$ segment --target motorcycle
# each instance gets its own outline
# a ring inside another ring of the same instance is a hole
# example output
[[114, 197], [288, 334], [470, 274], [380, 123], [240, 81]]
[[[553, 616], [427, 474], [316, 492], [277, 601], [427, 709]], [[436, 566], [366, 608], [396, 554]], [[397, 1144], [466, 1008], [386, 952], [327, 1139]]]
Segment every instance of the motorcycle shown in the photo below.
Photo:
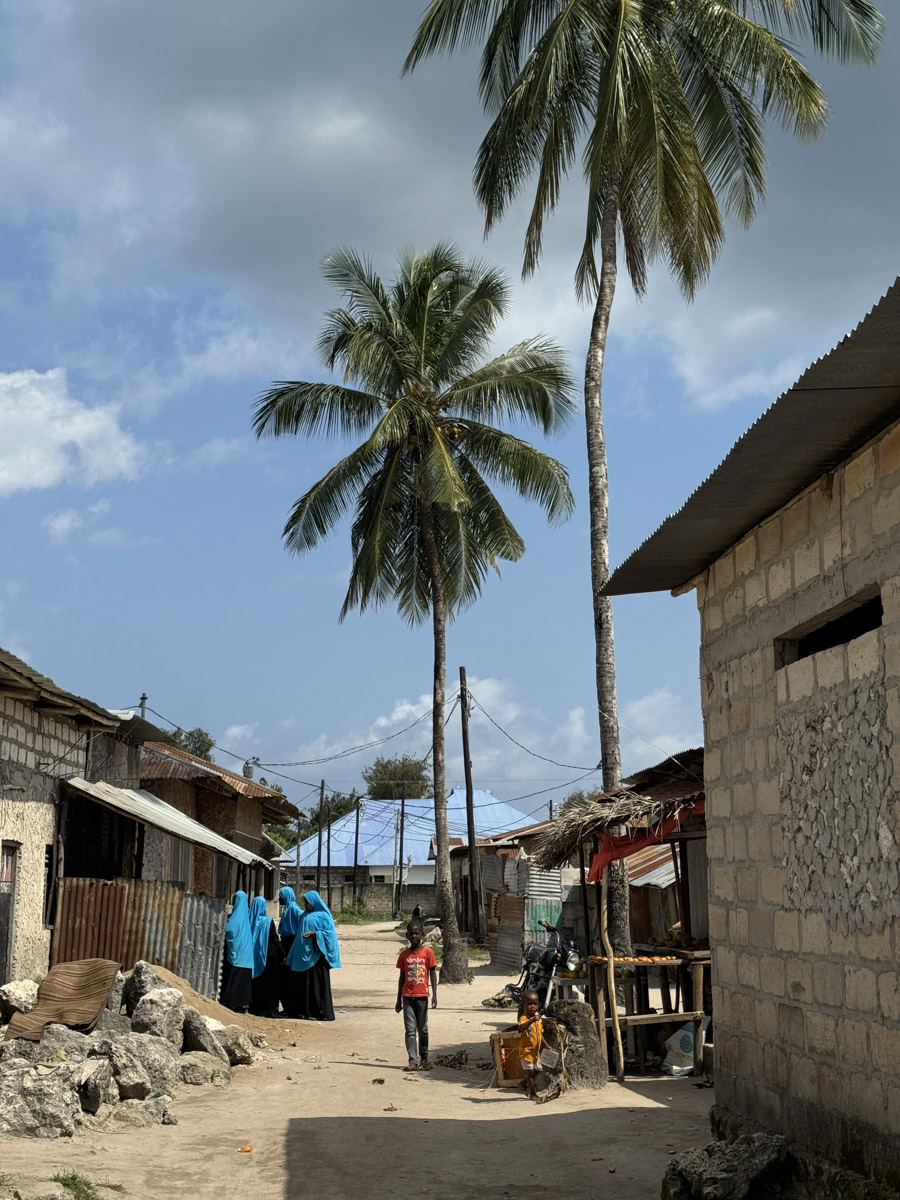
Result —
[[582, 956], [578, 946], [564, 937], [560, 930], [546, 922], [540, 923], [550, 936], [546, 945], [532, 944], [526, 946], [523, 954], [521, 975], [517, 983], [505, 985], [505, 992], [520, 1006], [523, 993], [529, 991], [536, 992], [544, 1009], [551, 1003], [557, 971], [561, 969], [572, 971], [577, 968]]

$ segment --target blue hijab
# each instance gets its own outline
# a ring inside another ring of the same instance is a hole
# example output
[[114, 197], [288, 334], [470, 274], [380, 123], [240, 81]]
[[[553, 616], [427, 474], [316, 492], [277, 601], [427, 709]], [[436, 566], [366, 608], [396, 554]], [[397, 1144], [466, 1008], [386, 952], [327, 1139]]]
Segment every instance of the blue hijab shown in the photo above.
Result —
[[[309, 891], [303, 895], [304, 903], [310, 906], [311, 911], [304, 912], [301, 917], [298, 933], [288, 955], [287, 963], [292, 971], [300, 972], [310, 969], [323, 956], [330, 967], [335, 969], [341, 966], [336, 927], [330, 911], [317, 891]], [[315, 937], [303, 937], [304, 933], [313, 933]]]
[[294, 889], [286, 886], [280, 889], [279, 896], [284, 908], [278, 930], [279, 934], [285, 936], [293, 936], [297, 933], [302, 915], [301, 909], [296, 901]]
[[265, 899], [258, 895], [252, 902], [250, 913], [250, 928], [253, 944], [253, 964], [252, 968], [253, 978], [259, 977], [265, 971], [268, 952], [269, 932], [271, 919], [267, 916], [267, 908]]
[[227, 921], [225, 929], [225, 953], [226, 961], [236, 968], [252, 968], [254, 959], [250, 924], [248, 898], [244, 891], [236, 891], [233, 897], [233, 910]]

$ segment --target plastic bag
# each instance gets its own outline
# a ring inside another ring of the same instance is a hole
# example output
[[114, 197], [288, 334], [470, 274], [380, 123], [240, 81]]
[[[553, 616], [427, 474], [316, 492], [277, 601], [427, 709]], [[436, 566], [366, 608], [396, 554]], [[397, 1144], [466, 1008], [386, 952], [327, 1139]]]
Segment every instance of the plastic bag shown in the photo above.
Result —
[[[662, 1065], [662, 1072], [676, 1077], [688, 1074], [693, 1070], [694, 1056], [693, 1022], [689, 1022], [682, 1026], [666, 1040], [667, 1052], [666, 1058]], [[702, 1049], [710, 1022], [710, 1017], [704, 1017], [700, 1027], [700, 1045]]]
[[545, 1045], [540, 1052], [540, 1061], [542, 1065], [550, 1069], [555, 1068], [559, 1061], [559, 1053], [555, 1050]]

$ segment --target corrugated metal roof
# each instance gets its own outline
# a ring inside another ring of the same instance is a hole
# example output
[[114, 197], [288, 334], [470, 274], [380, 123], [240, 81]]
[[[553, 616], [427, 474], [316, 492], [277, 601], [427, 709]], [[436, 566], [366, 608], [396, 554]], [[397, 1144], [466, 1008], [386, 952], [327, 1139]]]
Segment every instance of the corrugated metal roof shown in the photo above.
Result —
[[680, 752], [651, 767], [643, 769], [622, 781], [624, 786], [656, 800], [672, 800], [696, 798], [704, 794], [704, 748], [691, 748]]
[[146, 753], [142, 758], [141, 777], [152, 778], [174, 777], [179, 778], [191, 778], [199, 776], [214, 776], [229, 786], [233, 791], [250, 798], [262, 799], [267, 807], [281, 817], [298, 818], [299, 810], [281, 793], [247, 778], [240, 774], [218, 764], [201, 758], [176, 747], [149, 740], [143, 748]]
[[[400, 801], [367, 799], [363, 801], [359, 837], [359, 864], [387, 865], [393, 862], [395, 821], [400, 808]], [[405, 860], [412, 854], [413, 865], [429, 865], [429, 850], [434, 831], [433, 802], [429, 799], [407, 799], [405, 803], [406, 814], [403, 856]], [[522, 814], [510, 805], [498, 800], [488, 791], [476, 789], [473, 798], [476, 833], [482, 838], [521, 820]], [[336, 867], [353, 868], [355, 813], [351, 812], [331, 824], [331, 864]], [[447, 800], [448, 821], [451, 837], [464, 844], [466, 824], [465, 793], [464, 789], [452, 789]], [[301, 842], [301, 865], [310, 866], [316, 863], [318, 839], [315, 835]], [[284, 856], [293, 864], [295, 857], [293, 849]], [[323, 864], [326, 858], [323, 835]]]
[[635, 887], [653, 886], [665, 888], [677, 882], [670, 844], [662, 844], [648, 847], [626, 859], [630, 886]]
[[751, 530], [821, 476], [829, 472], [900, 416], [900, 279], [865, 318], [837, 347], [810, 366], [795, 385], [775, 402], [738, 441], [724, 460], [690, 497], [679, 511], [671, 516], [613, 573], [604, 590], [609, 595], [674, 590], [689, 582]]
[[188, 842], [204, 846], [247, 865], [254, 863], [269, 867], [270, 863], [209, 829], [147, 791], [119, 788], [102, 781], [90, 782], [77, 777], [66, 780], [68, 786], [88, 797], [123, 813], [134, 820], [151, 825]]
[[[0, 647], [0, 675], [9, 685], [23, 688], [23, 700], [30, 691], [29, 699], [51, 701], [66, 714], [69, 709], [72, 716], [86, 715], [97, 724], [115, 728], [120, 720], [108, 710], [91, 701], [60, 688], [53, 680], [39, 672], [17, 656]], [[32, 696], [34, 691], [38, 693], [37, 697]]]

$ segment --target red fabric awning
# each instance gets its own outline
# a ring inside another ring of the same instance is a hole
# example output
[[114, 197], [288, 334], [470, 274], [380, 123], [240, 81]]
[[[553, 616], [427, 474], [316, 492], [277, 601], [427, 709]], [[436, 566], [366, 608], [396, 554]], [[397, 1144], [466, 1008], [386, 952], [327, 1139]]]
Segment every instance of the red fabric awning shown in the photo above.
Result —
[[689, 816], [702, 814], [705, 810], [705, 802], [701, 800], [691, 805], [687, 805], [672, 815], [650, 829], [619, 837], [603, 834], [600, 838], [600, 850], [591, 854], [590, 869], [587, 878], [588, 882], [598, 882], [602, 880], [603, 871], [610, 862], [629, 857], [649, 846], [659, 843]]

